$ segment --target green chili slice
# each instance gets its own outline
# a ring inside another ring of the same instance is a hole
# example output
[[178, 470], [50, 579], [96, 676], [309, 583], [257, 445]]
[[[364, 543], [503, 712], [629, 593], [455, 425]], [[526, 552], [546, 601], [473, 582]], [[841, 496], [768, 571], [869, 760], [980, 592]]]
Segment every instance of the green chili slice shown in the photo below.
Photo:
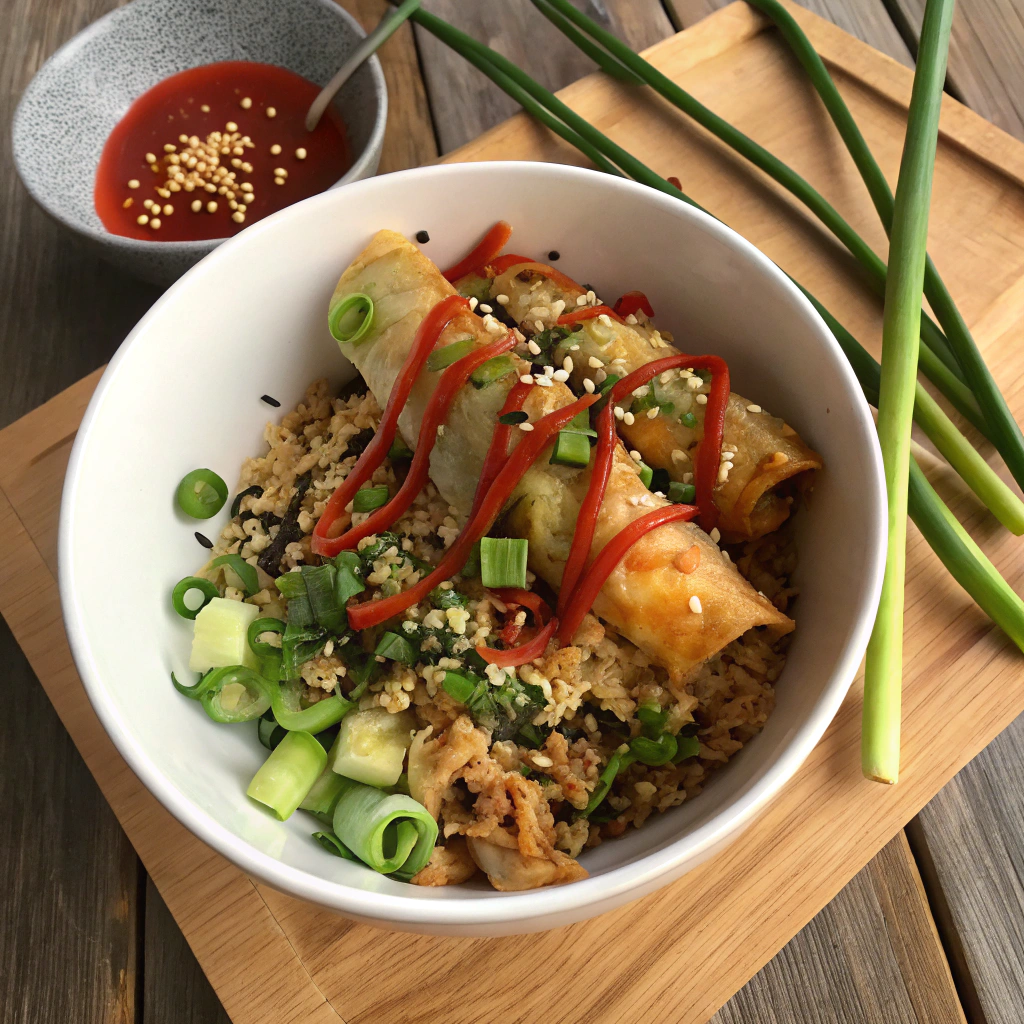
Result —
[[252, 596], [260, 590], [257, 570], [238, 554], [226, 554], [214, 559], [210, 564], [211, 568], [224, 566], [231, 570], [238, 578], [247, 596]]
[[515, 371], [515, 366], [508, 355], [501, 355], [488, 360], [470, 375], [470, 379], [474, 386], [479, 389], [483, 388], [490, 384]]
[[[214, 598], [219, 596], [218, 588], [210, 581], [200, 577], [191, 576], [183, 579], [177, 583], [172, 592], [172, 603], [175, 610], [179, 615], [187, 619], [194, 620], [200, 610]], [[196, 608], [190, 608], [186, 602], [188, 593], [198, 591], [204, 596], [202, 601]]]
[[427, 359], [426, 366], [428, 370], [437, 372], [444, 369], [470, 353], [475, 346], [473, 338], [466, 338], [443, 347], [432, 350]]
[[176, 498], [178, 505], [185, 514], [196, 519], [207, 519], [217, 514], [227, 501], [228, 489], [222, 478], [209, 469], [201, 468], [192, 471], [184, 476], [177, 487]]
[[260, 640], [259, 637], [267, 633], [284, 634], [286, 627], [285, 622], [275, 617], [262, 617], [255, 620], [249, 625], [247, 633], [247, 641], [250, 648], [257, 657], [281, 657], [281, 646], [275, 646]]
[[357, 344], [365, 339], [370, 332], [374, 319], [374, 301], [365, 293], [354, 293], [347, 296], [329, 311], [328, 324], [331, 335], [339, 343]]

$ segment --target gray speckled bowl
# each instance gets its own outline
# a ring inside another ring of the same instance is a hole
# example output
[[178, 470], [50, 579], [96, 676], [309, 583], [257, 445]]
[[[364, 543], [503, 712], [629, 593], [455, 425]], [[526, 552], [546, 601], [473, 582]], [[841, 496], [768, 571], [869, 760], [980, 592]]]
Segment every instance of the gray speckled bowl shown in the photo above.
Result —
[[[117, 266], [157, 284], [170, 284], [222, 241], [152, 242], [110, 234], [103, 226], [93, 204], [93, 177], [107, 136], [137, 97], [168, 75], [200, 65], [227, 60], [247, 60], [280, 65], [318, 84], [325, 84], [365, 36], [361, 28], [347, 12], [331, 0], [135, 0], [93, 23], [56, 52], [36, 74], [20, 101], [13, 121], [13, 150], [18, 173], [33, 198], [53, 217]], [[338, 185], [374, 175], [379, 162], [387, 113], [386, 87], [378, 59], [373, 57], [352, 77], [334, 101], [347, 126], [354, 162]], [[82, 168], [88, 169], [88, 187], [83, 185]]]

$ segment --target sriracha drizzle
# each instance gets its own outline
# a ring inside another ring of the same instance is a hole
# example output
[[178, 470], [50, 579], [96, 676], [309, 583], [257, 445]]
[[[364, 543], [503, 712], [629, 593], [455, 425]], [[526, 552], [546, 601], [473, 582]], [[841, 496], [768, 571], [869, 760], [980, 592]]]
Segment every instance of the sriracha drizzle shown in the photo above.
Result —
[[330, 107], [312, 133], [304, 129], [305, 114], [321, 88], [283, 67], [244, 61], [228, 61], [201, 66], [167, 77], [136, 99], [106, 141], [96, 174], [94, 203], [105, 228], [113, 234], [153, 241], [205, 240], [229, 237], [256, 220], [333, 186], [352, 163], [344, 123]]

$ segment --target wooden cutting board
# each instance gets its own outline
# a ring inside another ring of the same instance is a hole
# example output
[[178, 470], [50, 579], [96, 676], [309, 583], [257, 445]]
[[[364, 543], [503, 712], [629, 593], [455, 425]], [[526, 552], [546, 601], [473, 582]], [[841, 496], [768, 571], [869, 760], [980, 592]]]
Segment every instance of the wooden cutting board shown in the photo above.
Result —
[[[969, 760], [1024, 708], [1024, 659], [951, 580], [912, 528], [908, 564], [903, 769], [900, 785], [889, 790], [861, 779], [858, 758], [859, 681], [808, 762], [762, 817], [730, 848], [665, 890], [598, 919], [540, 935], [490, 940], [397, 935], [354, 924], [256, 884], [184, 830], [141, 786], [102, 731], [76, 674], [63, 631], [55, 579], [57, 508], [68, 453], [98, 372], [0, 433], [0, 608], [82, 754], [236, 1024], [301, 1022], [518, 1021], [613, 1022], [704, 1021], [773, 955]], [[651, 94], [592, 75], [562, 92], [574, 108], [663, 174], [677, 174], [689, 194], [730, 224], [806, 285], [876, 354], [880, 339], [880, 307], [851, 258], [781, 191]], [[943, 109], [930, 238], [931, 252], [1019, 420], [1024, 414], [1024, 146], [948, 98]], [[883, 254], [886, 240], [858, 177], [808, 84], [772, 29], [740, 2], [647, 51], [658, 67], [806, 175]], [[886, 174], [895, 180], [911, 86], [911, 72], [813, 15], [791, 7], [830, 67]], [[1024, 543], [1010, 536], [936, 463], [932, 480], [1013, 586], [1024, 587]], [[452, 161], [502, 158], [578, 162], [577, 154], [519, 115], [447, 158]], [[664, 253], [684, 271], [687, 253]]]

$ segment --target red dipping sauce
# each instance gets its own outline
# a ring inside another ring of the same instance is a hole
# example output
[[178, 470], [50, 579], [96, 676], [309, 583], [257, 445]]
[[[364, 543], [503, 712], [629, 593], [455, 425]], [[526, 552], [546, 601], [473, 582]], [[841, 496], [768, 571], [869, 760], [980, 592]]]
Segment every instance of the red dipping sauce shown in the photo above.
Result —
[[232, 60], [199, 67], [167, 77], [136, 100], [108, 137], [97, 169], [94, 203], [103, 225], [110, 233], [152, 241], [208, 240], [232, 236], [255, 221], [334, 185], [351, 165], [345, 125], [330, 107], [312, 133], [303, 127], [306, 114], [320, 87], [279, 66]]

